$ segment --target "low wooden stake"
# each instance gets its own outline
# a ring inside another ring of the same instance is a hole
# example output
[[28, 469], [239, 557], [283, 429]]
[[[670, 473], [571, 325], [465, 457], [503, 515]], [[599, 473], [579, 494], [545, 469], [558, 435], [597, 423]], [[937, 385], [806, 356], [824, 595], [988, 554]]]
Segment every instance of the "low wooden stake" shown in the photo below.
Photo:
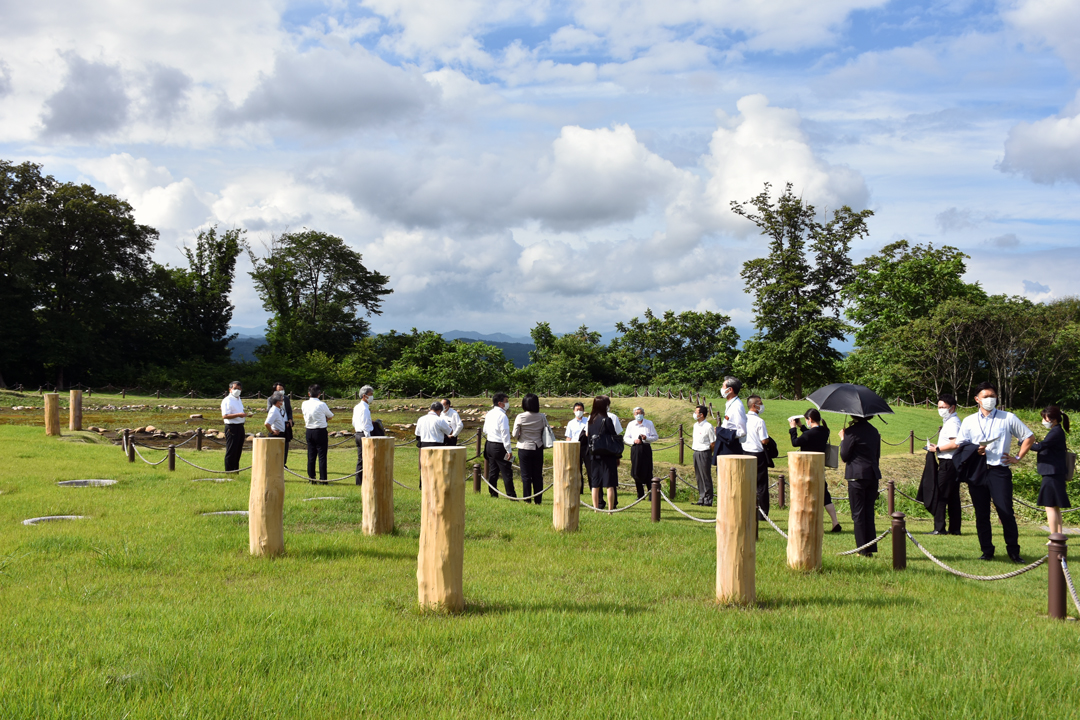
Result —
[[394, 526], [394, 469], [395, 439], [391, 437], [365, 437], [361, 439], [363, 460], [362, 507], [363, 512], [362, 531], [364, 535], [376, 535], [392, 533]]
[[580, 496], [582, 479], [580, 471], [580, 455], [581, 443], [575, 439], [570, 441], [555, 441], [553, 449], [553, 526], [555, 530], [565, 532], [575, 532], [579, 530]]
[[722, 455], [717, 458], [717, 477], [715, 495], [717, 509], [716, 532], [717, 542], [716, 597], [718, 602], [745, 605], [753, 604], [756, 600], [755, 576], [756, 568], [756, 477], [757, 457], [744, 455]]
[[456, 612], [464, 611], [463, 578], [464, 529], [465, 513], [465, 470], [467, 451], [463, 446], [422, 447], [420, 454], [424, 479], [421, 504], [421, 525], [417, 568], [418, 600], [421, 609], [434, 609]]
[[251, 555], [269, 557], [280, 555], [285, 552], [283, 532], [284, 468], [284, 457], [285, 443], [284, 438], [254, 438], [253, 442], [251, 480], [249, 496], [249, 548]]
[[69, 402], [69, 430], [74, 431], [82, 431], [82, 419], [83, 415], [82, 408], [82, 390], [71, 390]]
[[823, 514], [825, 455], [819, 452], [789, 452], [787, 456], [790, 474], [790, 506], [788, 526], [787, 563], [790, 568], [802, 571], [816, 571], [822, 568], [822, 552], [824, 529]]
[[45, 430], [47, 436], [61, 436], [61, 430], [59, 412], [59, 397], [58, 393], [44, 393], [44, 408]]

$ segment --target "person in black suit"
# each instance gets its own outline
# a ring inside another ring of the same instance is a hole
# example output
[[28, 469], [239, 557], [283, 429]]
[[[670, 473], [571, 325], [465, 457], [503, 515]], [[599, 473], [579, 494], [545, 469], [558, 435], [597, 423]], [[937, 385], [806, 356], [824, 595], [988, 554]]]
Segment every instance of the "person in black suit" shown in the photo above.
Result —
[[[852, 416], [852, 424], [838, 433], [841, 439], [840, 456], [846, 465], [845, 477], [848, 481], [849, 495], [856, 545], [860, 547], [876, 538], [875, 511], [874, 505], [879, 494], [881, 438], [879, 433], [865, 417]], [[872, 557], [877, 548], [876, 543], [858, 552], [863, 556]]]
[[[592, 494], [593, 506], [602, 509], [601, 500], [601, 491], [606, 488], [608, 504], [614, 510], [616, 506], [616, 491], [618, 484], [618, 473], [619, 455], [590, 453], [589, 481]], [[608, 414], [610, 399], [605, 396], [596, 396], [593, 402], [588, 424], [588, 435], [590, 439], [600, 435], [615, 436], [620, 455], [623, 444], [622, 437], [617, 433], [613, 422]]]
[[[803, 452], [820, 452], [827, 455], [829, 444], [830, 430], [817, 408], [809, 408], [804, 415], [809, 427], [803, 425], [795, 419], [790, 421], [789, 433], [792, 445]], [[826, 481], [824, 492], [824, 506], [833, 523], [831, 532], [836, 533], [841, 532], [841, 528], [829, 489]]]
[[1048, 526], [1051, 533], [1062, 533], [1062, 523], [1061, 508], [1071, 507], [1066, 487], [1068, 478], [1066, 434], [1069, 430], [1069, 418], [1055, 405], [1051, 405], [1042, 411], [1042, 423], [1049, 431], [1043, 441], [1035, 443], [1031, 449], [1037, 452], [1037, 469], [1043, 479], [1036, 504], [1046, 507]]
[[284, 382], [278, 381], [274, 385], [267, 399], [267, 409], [268, 413], [273, 404], [271, 398], [275, 392], [280, 392], [284, 394], [284, 413], [286, 421], [286, 428], [283, 436], [285, 440], [284, 459], [285, 467], [287, 467], [287, 462], [290, 444], [293, 438], [293, 412], [291, 404], [291, 394], [285, 391]]

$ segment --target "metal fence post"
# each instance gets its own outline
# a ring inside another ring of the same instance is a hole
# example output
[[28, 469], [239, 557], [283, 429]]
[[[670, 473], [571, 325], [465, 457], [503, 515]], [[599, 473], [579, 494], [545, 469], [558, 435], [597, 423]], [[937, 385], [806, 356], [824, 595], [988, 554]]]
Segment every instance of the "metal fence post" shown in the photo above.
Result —
[[660, 518], [661, 508], [660, 504], [661, 500], [660, 491], [660, 479], [653, 477], [651, 484], [651, 516], [652, 522], [656, 523], [660, 522]]
[[1067, 618], [1066, 595], [1066, 584], [1061, 562], [1067, 555], [1067, 536], [1061, 533], [1054, 533], [1049, 536], [1048, 551], [1048, 614], [1051, 619], [1063, 619]]
[[782, 473], [778, 478], [778, 506], [781, 510], [785, 508], [785, 477]]
[[480, 493], [481, 489], [480, 465], [478, 463], [474, 463], [472, 468], [473, 482], [473, 487], [474, 493]]
[[891, 517], [895, 511], [895, 485], [894, 481], [890, 480], [887, 483], [887, 512]]
[[176, 467], [176, 448], [174, 444], [170, 444], [168, 448], [168, 463], [167, 463], [169, 471], [175, 471]]
[[683, 424], [679, 424], [679, 453], [678, 464], [681, 465], [685, 464], [684, 461], [685, 441], [684, 432], [684, 428]]
[[891, 513], [892, 533], [892, 541], [893, 569], [898, 571], [906, 569], [906, 543], [907, 539], [906, 534], [906, 528], [905, 513]]
[[673, 466], [669, 471], [669, 495], [673, 502], [676, 497], [677, 488], [676, 483], [676, 477], [677, 475], [676, 470]]

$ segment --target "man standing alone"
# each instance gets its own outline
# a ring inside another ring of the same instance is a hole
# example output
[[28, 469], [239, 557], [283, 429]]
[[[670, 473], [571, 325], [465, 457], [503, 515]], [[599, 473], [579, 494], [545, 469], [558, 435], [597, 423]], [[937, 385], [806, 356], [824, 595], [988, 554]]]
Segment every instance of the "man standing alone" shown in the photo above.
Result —
[[492, 400], [493, 406], [485, 416], [483, 431], [486, 438], [484, 454], [488, 466], [486, 479], [489, 484], [489, 492], [493, 498], [498, 496], [495, 490], [500, 474], [503, 479], [507, 495], [516, 499], [516, 495], [513, 480], [510, 426], [507, 415], [508, 397], [505, 393], [499, 392], [493, 395]]
[[224, 465], [225, 472], [235, 472], [239, 470], [242, 451], [246, 437], [244, 424], [247, 417], [252, 417], [251, 413], [246, 412], [241, 400], [242, 384], [238, 381], [232, 381], [229, 386], [229, 392], [221, 403], [221, 413], [225, 425], [226, 445]]
[[[982, 553], [979, 559], [992, 560], [995, 552], [990, 515], [991, 500], [996, 510], [1002, 527], [1007, 553], [1012, 562], [1022, 563], [1018, 540], [1018, 530], [1013, 508], [1013, 485], [1010, 465], [1018, 463], [1034, 444], [1033, 432], [1014, 414], [997, 409], [996, 387], [989, 382], [982, 382], [977, 389], [976, 400], [981, 410], [962, 421], [959, 437], [961, 441], [980, 444], [978, 453], [985, 457], [987, 467], [984, 484], [970, 484], [969, 488], [976, 519], [976, 528]], [[1009, 451], [1014, 437], [1021, 443], [1017, 456], [1011, 458]]]
[[355, 484], [362, 485], [363, 469], [362, 439], [366, 437], [372, 437], [373, 425], [371, 418], [370, 407], [374, 392], [372, 386], [366, 385], [360, 389], [361, 399], [354, 408], [353, 415], [354, 437], [357, 450], [357, 458]]

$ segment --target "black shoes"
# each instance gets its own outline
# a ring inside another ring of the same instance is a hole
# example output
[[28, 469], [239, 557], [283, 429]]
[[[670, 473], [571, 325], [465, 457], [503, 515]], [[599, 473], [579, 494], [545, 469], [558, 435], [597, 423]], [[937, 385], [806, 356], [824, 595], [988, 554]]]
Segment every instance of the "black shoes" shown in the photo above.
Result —
[[986, 561], [990, 561], [994, 559], [993, 553], [987, 553], [985, 552], [977, 559]]
[[1014, 563], [1019, 564], [1023, 564], [1025, 562], [1018, 552], [1014, 553], [1009, 553], [1008, 556], [1010, 560]]
[[941, 531], [935, 530], [927, 534], [930, 534], [928, 535], [937, 536], [943, 535], [947, 534]]

